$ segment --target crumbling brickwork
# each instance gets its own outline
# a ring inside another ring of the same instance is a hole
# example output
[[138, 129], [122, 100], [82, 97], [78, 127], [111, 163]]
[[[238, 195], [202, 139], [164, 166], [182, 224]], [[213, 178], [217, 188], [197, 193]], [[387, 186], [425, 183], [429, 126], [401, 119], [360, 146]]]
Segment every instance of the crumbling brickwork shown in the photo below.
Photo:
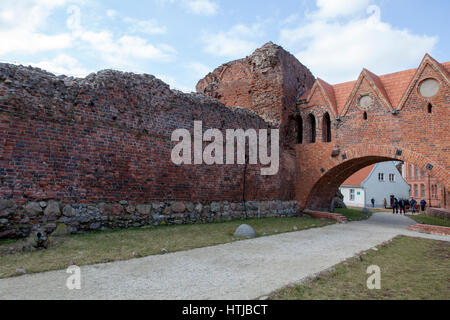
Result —
[[[49, 222], [44, 213], [46, 207], [38, 208], [40, 202], [58, 201], [58, 219], [63, 218], [63, 208], [69, 203], [80, 209], [77, 216], [90, 215], [107, 210], [99, 216], [124, 216], [130, 225], [143, 219], [128, 217], [138, 211], [129, 212], [118, 202], [127, 200], [135, 205], [162, 201], [170, 206], [175, 201], [189, 201], [207, 206], [213, 201], [236, 203], [271, 200], [287, 201], [295, 199], [295, 158], [293, 153], [282, 152], [280, 156], [281, 169], [276, 176], [260, 176], [260, 165], [174, 165], [171, 161], [171, 152], [176, 143], [170, 140], [173, 130], [184, 128], [193, 131], [194, 120], [202, 121], [204, 131], [210, 128], [226, 129], [271, 128], [275, 127], [250, 110], [243, 108], [231, 108], [212, 98], [198, 94], [186, 94], [170, 90], [169, 86], [152, 76], [110, 71], [102, 71], [82, 79], [55, 76], [39, 69], [5, 64], [0, 65], [0, 199], [5, 199], [0, 206], [0, 237], [15, 237], [31, 225]], [[107, 204], [101, 211], [96, 209], [100, 203]], [[22, 224], [20, 231], [10, 226]], [[184, 212], [183, 222], [191, 212]], [[174, 213], [170, 210], [165, 212], [169, 217]], [[36, 209], [25, 210], [26, 205]], [[190, 221], [205, 220], [198, 217]], [[100, 226], [96, 219], [94, 227]]]
[[279, 46], [269, 42], [246, 58], [227, 63], [217, 68], [198, 83], [197, 92], [206, 94], [218, 100], [231, 107], [243, 107], [253, 111], [267, 121], [274, 123], [280, 127], [284, 145], [295, 144], [295, 135], [290, 130], [289, 121], [296, 113], [295, 107], [297, 98], [307, 90], [311, 88], [315, 79], [311, 72], [292, 55]]

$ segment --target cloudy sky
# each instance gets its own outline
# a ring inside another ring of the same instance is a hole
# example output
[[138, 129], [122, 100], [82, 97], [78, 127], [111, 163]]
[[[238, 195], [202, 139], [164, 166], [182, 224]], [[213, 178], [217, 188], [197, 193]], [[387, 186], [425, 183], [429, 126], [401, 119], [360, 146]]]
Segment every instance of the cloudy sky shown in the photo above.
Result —
[[197, 81], [216, 67], [228, 61], [244, 57], [268, 41], [273, 41], [292, 53], [316, 75], [331, 83], [355, 80], [363, 67], [379, 74], [388, 73], [416, 67], [427, 51], [440, 62], [450, 61], [449, 21], [450, 1], [442, 0], [210, 0], [0, 0], [0, 62], [6, 62], [37, 66], [54, 73], [83, 77], [92, 72], [110, 68], [119, 70], [153, 74], [178, 89], [185, 91], [194, 90]]

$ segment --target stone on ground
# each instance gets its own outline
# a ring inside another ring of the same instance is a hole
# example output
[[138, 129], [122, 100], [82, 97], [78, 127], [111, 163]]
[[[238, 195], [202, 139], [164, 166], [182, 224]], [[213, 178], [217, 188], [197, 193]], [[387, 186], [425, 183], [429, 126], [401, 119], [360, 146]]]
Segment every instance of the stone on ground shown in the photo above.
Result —
[[254, 229], [250, 226], [246, 224], [243, 224], [237, 228], [234, 234], [235, 237], [249, 237], [253, 238], [256, 237], [256, 233]]

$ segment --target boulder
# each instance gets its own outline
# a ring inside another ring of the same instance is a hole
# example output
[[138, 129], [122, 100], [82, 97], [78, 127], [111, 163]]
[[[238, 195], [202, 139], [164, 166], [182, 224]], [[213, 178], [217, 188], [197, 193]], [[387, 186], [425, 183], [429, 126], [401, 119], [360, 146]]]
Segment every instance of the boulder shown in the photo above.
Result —
[[244, 225], [240, 225], [236, 230], [234, 234], [235, 237], [248, 237], [252, 238], [256, 237], [256, 233], [254, 229], [250, 226], [246, 224], [242, 224]]
[[58, 217], [61, 215], [60, 206], [58, 202], [56, 201], [50, 201], [46, 206], [44, 213], [47, 216], [51, 216]]
[[185, 211], [186, 209], [186, 207], [184, 203], [180, 202], [176, 202], [172, 204], [171, 208], [174, 213], [181, 213]]
[[76, 215], [76, 211], [69, 205], [66, 205], [63, 209], [63, 215], [67, 217], [72, 217]]
[[370, 214], [371, 212], [368, 208], [364, 207], [366, 208], [363, 208], [362, 212], [365, 214]]
[[38, 203], [34, 202], [29, 202], [24, 208], [28, 216], [33, 217], [40, 215], [43, 211], [41, 207]]

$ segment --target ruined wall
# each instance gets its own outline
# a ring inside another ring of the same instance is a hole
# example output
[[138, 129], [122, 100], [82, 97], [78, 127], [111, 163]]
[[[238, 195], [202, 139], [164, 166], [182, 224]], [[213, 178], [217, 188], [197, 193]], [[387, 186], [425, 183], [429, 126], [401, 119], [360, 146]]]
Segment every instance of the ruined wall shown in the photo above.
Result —
[[311, 88], [314, 82], [314, 75], [292, 55], [279, 46], [269, 42], [248, 57], [227, 63], [219, 67], [209, 74], [197, 84], [197, 92], [208, 95], [233, 108], [242, 107], [251, 110], [280, 129], [280, 141], [282, 158], [280, 161], [281, 189], [289, 194], [295, 194], [296, 160], [296, 154], [294, 148], [297, 136], [295, 118], [297, 114], [296, 105], [297, 98], [307, 90]]
[[313, 85], [315, 79], [311, 72], [292, 55], [279, 46], [269, 42], [257, 50], [247, 58], [234, 61], [225, 64], [216, 69], [197, 84], [197, 92], [206, 94], [232, 107], [241, 106], [253, 111], [266, 120], [281, 126], [283, 140], [283, 144], [290, 144], [291, 135], [286, 135], [286, 126], [289, 118], [296, 113], [296, 99]]
[[[0, 200], [0, 238], [22, 236], [35, 224], [62, 221], [92, 225], [92, 215], [97, 217], [95, 229], [109, 221], [118, 221], [123, 218], [127, 225], [135, 220], [132, 216], [138, 213], [135, 206], [163, 202], [170, 209], [152, 211], [140, 210], [150, 214], [150, 218], [143, 218], [148, 224], [154, 214], [163, 214], [176, 220], [176, 214], [186, 216], [195, 213], [186, 209], [176, 212], [172, 206], [178, 201], [209, 205], [215, 201], [222, 203], [219, 212], [201, 210], [199, 214], [214, 215], [223, 213], [227, 203], [242, 203], [244, 196], [246, 201], [291, 200], [295, 198], [292, 175], [287, 177], [291, 188], [282, 187], [286, 182], [282, 172], [274, 176], [261, 176], [259, 165], [223, 165], [219, 166], [197, 165], [176, 166], [170, 161], [171, 151], [176, 144], [170, 140], [173, 131], [180, 128], [193, 129], [194, 120], [203, 120], [203, 129], [270, 128], [269, 124], [256, 114], [244, 109], [228, 108], [218, 101], [205, 96], [171, 91], [167, 85], [152, 76], [110, 71], [103, 71], [81, 79], [54, 76], [39, 69], [5, 64], [0, 65]], [[282, 153], [280, 161], [295, 168], [295, 161]], [[77, 216], [76, 222], [62, 218]]]

